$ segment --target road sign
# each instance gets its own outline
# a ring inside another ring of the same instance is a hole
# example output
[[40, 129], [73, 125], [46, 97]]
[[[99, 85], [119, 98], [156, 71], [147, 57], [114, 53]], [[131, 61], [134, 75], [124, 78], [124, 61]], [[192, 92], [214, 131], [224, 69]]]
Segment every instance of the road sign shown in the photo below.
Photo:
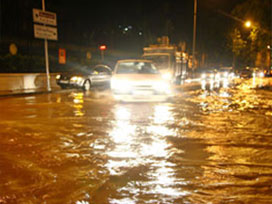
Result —
[[57, 32], [57, 28], [53, 27], [46, 26], [42, 25], [34, 24], [34, 37], [36, 38], [52, 40], [57, 40], [58, 38]]
[[66, 50], [61, 48], [59, 48], [59, 64], [66, 64]]
[[49, 25], [56, 26], [57, 24], [57, 18], [56, 13], [45, 11], [44, 11], [37, 9], [34, 8], [33, 11], [33, 21], [37, 23]]
[[16, 55], [18, 51], [18, 49], [16, 45], [17, 44], [12, 43], [11, 45], [10, 43], [9, 50], [11, 55]]

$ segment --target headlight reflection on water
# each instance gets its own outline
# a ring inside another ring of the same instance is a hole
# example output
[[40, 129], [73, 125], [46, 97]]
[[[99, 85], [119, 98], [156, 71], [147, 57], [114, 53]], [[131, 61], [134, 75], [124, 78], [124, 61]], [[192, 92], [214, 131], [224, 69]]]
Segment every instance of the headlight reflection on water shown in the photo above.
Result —
[[72, 94], [73, 100], [73, 104], [74, 102], [73, 106], [75, 110], [74, 109], [74, 114], [75, 116], [79, 116], [81, 117], [85, 115], [84, 111], [83, 110], [84, 97], [83, 93], [74, 93]]
[[[179, 180], [175, 176], [175, 164], [164, 160], [172, 156], [171, 145], [167, 140], [167, 136], [176, 136], [176, 132], [168, 127], [167, 124], [172, 124], [174, 120], [171, 110], [171, 107], [167, 105], [161, 105], [151, 106], [147, 104], [138, 105], [132, 104], [118, 104], [114, 110], [115, 120], [113, 123], [113, 128], [109, 133], [110, 138], [114, 144], [113, 148], [107, 154], [109, 157], [108, 162], [106, 165], [111, 175], [116, 175], [121, 176], [128, 173], [134, 175], [133, 171], [138, 172], [140, 167], [146, 170], [140, 170], [140, 175], [137, 174], [135, 179], [137, 182], [129, 182], [117, 190], [123, 195], [131, 198], [131, 193], [135, 194], [132, 201], [123, 198], [117, 199], [110, 199], [110, 203], [137, 203], [137, 195], [144, 194], [167, 196], [174, 197], [179, 197], [188, 194], [176, 186], [184, 182]], [[144, 180], [140, 179], [137, 181], [137, 176], [146, 177]]]

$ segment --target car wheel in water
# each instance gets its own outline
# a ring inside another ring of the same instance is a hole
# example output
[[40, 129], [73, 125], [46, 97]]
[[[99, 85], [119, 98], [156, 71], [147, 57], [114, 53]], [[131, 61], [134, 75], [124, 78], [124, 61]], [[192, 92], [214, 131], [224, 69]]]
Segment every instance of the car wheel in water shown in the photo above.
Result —
[[90, 80], [86, 80], [83, 85], [83, 90], [85, 91], [89, 91], [91, 88], [91, 84]]
[[67, 86], [65, 85], [60, 85], [61, 89], [67, 89]]

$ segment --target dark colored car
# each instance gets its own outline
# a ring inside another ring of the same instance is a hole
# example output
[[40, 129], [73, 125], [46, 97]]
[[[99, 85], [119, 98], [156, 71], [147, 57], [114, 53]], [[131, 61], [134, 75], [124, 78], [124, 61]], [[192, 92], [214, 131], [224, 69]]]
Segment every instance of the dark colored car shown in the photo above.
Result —
[[272, 77], [272, 69], [266, 69], [264, 72], [265, 76], [268, 77]]
[[67, 88], [79, 88], [87, 91], [91, 89], [91, 87], [96, 86], [109, 86], [110, 84], [111, 77], [112, 73], [112, 71], [110, 67], [106, 65], [97, 65], [93, 67], [87, 67], [77, 72], [60, 74], [56, 76], [56, 81], [59, 86], [64, 89]]
[[259, 68], [248, 68], [248, 67], [244, 69], [240, 72], [240, 77], [243, 78], [253, 78], [251, 77], [255, 78], [258, 77], [256, 78], [261, 78], [265, 77], [265, 73], [264, 70], [263, 70]]
[[240, 71], [240, 78], [251, 78], [253, 75], [253, 71], [250, 69], [244, 69]]

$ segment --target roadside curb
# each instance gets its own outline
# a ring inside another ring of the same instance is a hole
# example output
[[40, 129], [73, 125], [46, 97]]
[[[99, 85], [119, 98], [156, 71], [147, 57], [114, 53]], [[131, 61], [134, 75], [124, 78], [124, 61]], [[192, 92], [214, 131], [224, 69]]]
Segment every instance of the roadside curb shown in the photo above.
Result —
[[17, 97], [23, 96], [43, 94], [60, 93], [68, 92], [72, 90], [72, 89], [63, 90], [61, 89], [57, 89], [55, 90], [48, 91], [46, 90], [24, 90], [16, 92], [13, 92], [9, 91], [3, 92], [1, 93], [0, 91], [0, 98], [12, 97], [16, 97], [19, 96]]

